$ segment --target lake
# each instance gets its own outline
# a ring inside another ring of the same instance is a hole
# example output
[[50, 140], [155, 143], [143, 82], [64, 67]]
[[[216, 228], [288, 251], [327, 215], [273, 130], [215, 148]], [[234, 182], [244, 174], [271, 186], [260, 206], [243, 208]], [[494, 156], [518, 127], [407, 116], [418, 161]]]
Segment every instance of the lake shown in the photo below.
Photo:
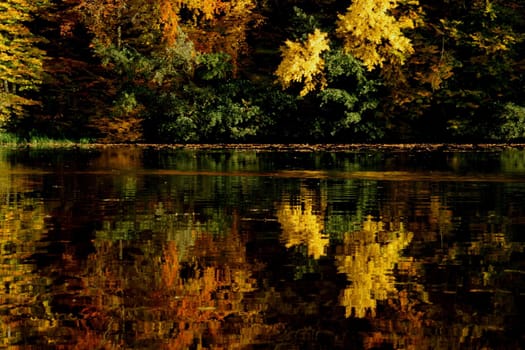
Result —
[[489, 148], [470, 150], [441, 148], [421, 149], [302, 149], [265, 147], [250, 149], [163, 148], [129, 146], [61, 149], [0, 148], [0, 347], [64, 349], [525, 349], [525, 151], [521, 149]]

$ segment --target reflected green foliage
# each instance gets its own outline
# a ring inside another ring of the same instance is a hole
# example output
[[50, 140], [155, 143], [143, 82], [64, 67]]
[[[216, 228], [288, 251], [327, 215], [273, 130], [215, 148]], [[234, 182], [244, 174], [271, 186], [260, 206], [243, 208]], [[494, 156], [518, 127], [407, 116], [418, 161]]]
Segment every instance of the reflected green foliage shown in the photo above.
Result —
[[522, 152], [515, 150], [507, 150], [509, 151], [502, 152], [500, 156], [501, 167], [503, 171], [512, 174], [521, 175], [525, 173], [525, 156]]

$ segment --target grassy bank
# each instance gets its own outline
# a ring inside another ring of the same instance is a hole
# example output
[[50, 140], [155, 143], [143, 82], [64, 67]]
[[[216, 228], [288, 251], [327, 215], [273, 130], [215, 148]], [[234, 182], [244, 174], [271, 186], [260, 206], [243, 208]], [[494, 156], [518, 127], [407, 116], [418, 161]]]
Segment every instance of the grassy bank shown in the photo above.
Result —
[[4, 132], [0, 132], [0, 146], [21, 147], [27, 146], [35, 148], [42, 148], [65, 147], [73, 147], [81, 145], [87, 145], [92, 143], [92, 140], [88, 139], [73, 140], [69, 139], [53, 139], [48, 137], [42, 136], [32, 136], [28, 138], [21, 137], [15, 134], [11, 133]]

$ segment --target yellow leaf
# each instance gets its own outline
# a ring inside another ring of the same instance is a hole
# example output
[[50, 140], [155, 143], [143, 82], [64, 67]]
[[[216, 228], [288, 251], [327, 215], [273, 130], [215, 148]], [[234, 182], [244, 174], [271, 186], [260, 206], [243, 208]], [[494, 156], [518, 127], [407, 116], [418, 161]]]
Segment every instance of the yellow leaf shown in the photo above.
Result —
[[319, 86], [322, 90], [326, 85], [326, 81], [323, 70], [324, 68], [324, 61], [321, 55], [324, 51], [329, 51], [329, 42], [327, 38], [327, 34], [322, 32], [317, 28], [313, 34], [309, 34], [306, 42], [302, 43], [294, 42], [287, 40], [284, 47], [281, 48], [283, 58], [276, 71], [278, 81], [284, 88], [288, 88], [293, 82], [303, 83], [303, 88], [299, 94], [303, 96], [314, 90]]
[[413, 14], [396, 19], [391, 13], [397, 6], [397, 2], [392, 0], [354, 0], [344, 15], [339, 15], [336, 32], [344, 41], [345, 50], [361, 60], [372, 71], [376, 66], [382, 67], [385, 61], [403, 63], [405, 57], [415, 52], [411, 43], [401, 30], [414, 28], [417, 17]]

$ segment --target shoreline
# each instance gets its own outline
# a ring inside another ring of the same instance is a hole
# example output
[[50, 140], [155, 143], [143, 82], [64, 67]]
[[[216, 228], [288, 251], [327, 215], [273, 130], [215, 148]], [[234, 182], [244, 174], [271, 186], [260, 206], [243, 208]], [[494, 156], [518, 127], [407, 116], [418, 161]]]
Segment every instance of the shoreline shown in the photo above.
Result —
[[226, 143], [174, 144], [126, 143], [86, 143], [64, 142], [56, 142], [31, 143], [9, 144], [0, 144], [1, 148], [21, 149], [25, 148], [36, 149], [97, 149], [120, 148], [139, 148], [161, 150], [248, 150], [263, 151], [302, 152], [339, 152], [372, 151], [402, 151], [425, 152], [443, 151], [448, 152], [454, 151], [458, 152], [463, 151], [494, 151], [508, 149], [525, 149], [525, 143], [407, 143], [382, 143], [374, 144], [358, 143], [354, 144], [306, 143], [292, 143], [288, 144], [284, 143]]

